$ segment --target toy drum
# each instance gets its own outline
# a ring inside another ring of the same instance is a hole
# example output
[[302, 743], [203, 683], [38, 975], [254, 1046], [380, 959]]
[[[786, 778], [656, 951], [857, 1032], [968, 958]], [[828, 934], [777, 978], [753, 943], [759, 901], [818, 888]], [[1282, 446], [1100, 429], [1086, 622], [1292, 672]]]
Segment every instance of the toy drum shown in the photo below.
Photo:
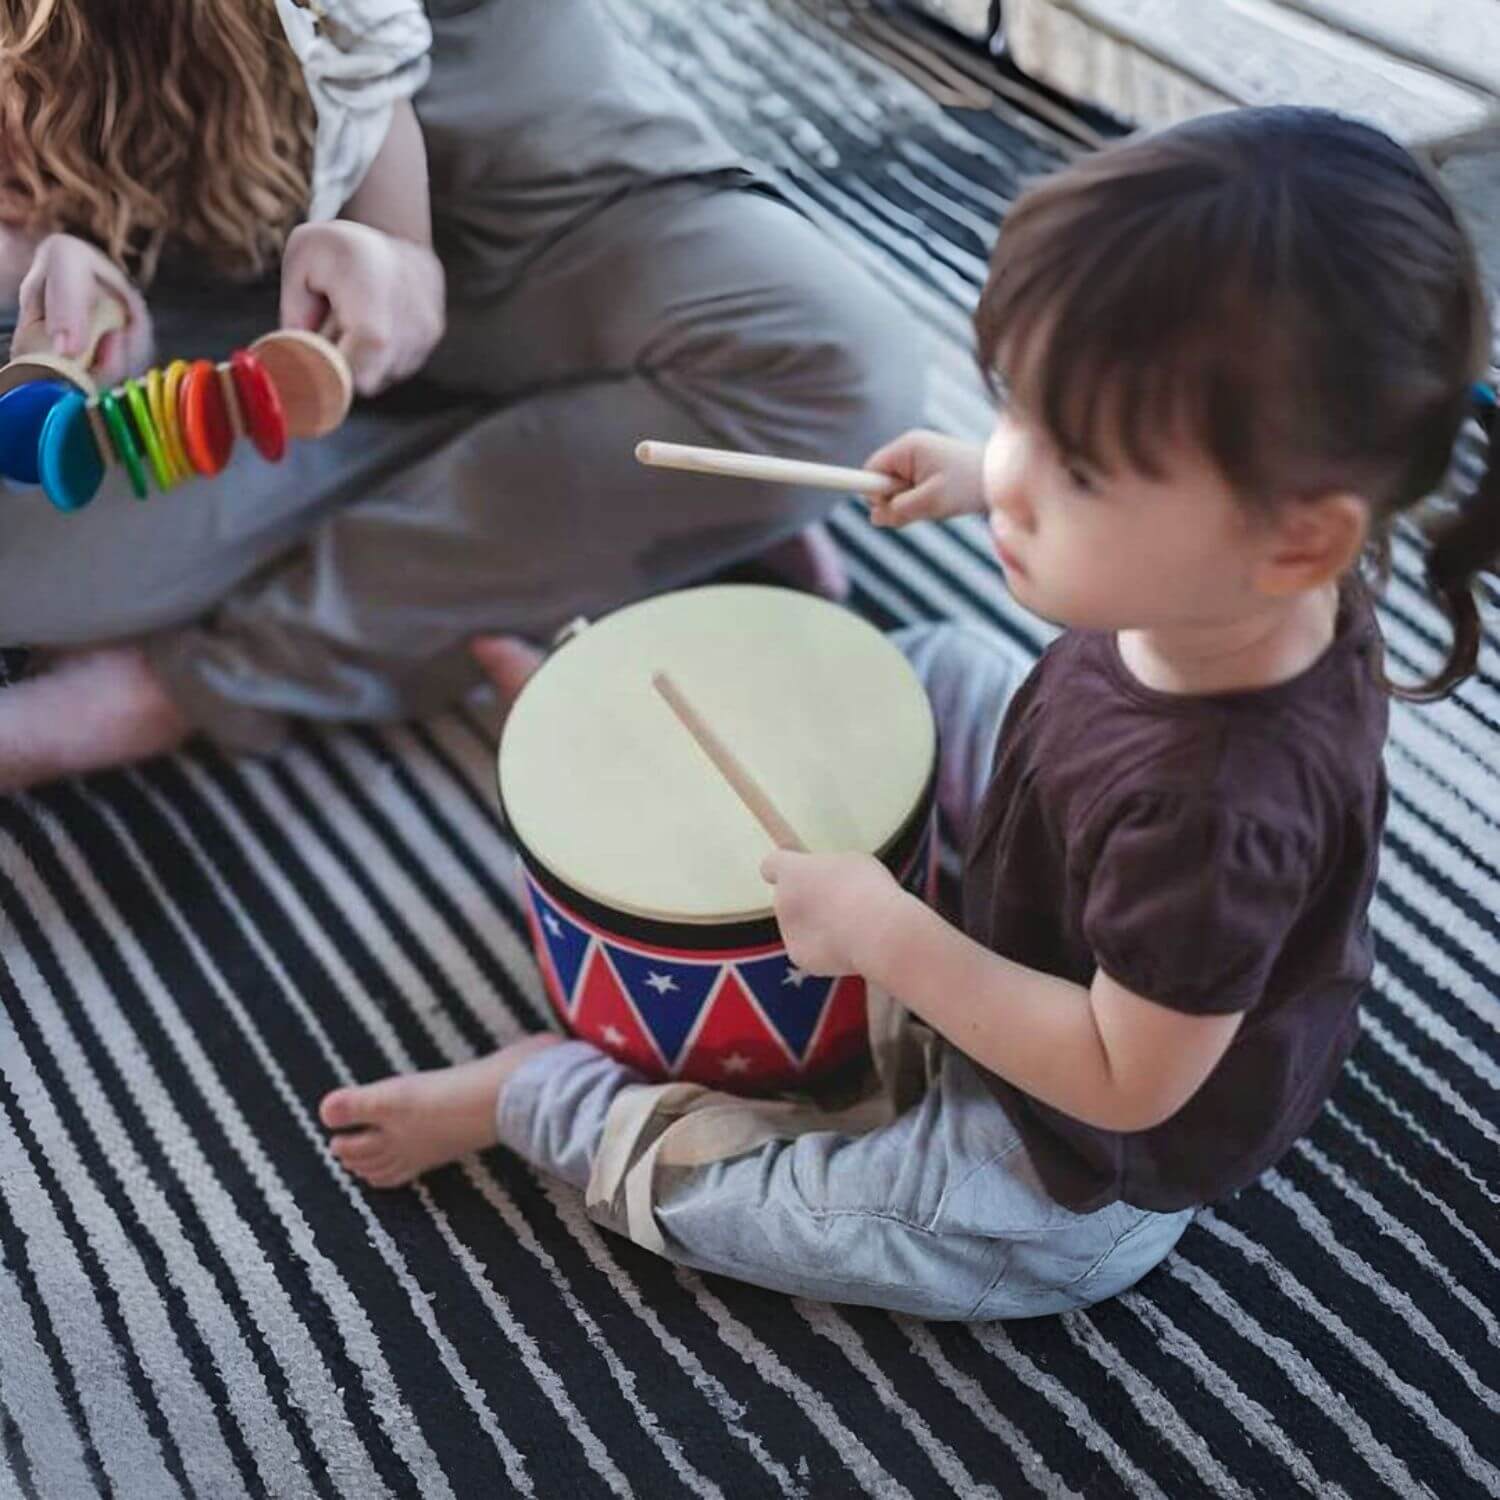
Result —
[[936, 730], [925, 692], [899, 650], [864, 620], [821, 600], [778, 588], [711, 585], [629, 606], [582, 630], [548, 658], [515, 701], [502, 732], [498, 762], [500, 800], [520, 856], [528, 920], [548, 995], [564, 1027], [656, 1079], [679, 1078], [748, 1093], [792, 1088], [853, 1061], [867, 1050], [864, 980], [857, 976], [819, 978], [796, 970], [782, 945], [761, 866], [771, 841], [651, 684], [654, 672], [666, 672], [752, 775], [812, 852], [866, 852], [879, 856], [907, 887], [926, 896], [932, 880]]

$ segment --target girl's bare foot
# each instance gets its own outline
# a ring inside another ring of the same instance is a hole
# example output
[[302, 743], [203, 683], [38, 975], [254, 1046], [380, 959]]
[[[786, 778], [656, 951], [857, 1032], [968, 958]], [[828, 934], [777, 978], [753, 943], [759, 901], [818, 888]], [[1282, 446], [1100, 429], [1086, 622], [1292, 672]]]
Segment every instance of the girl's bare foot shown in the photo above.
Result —
[[189, 726], [138, 646], [115, 645], [60, 654], [38, 674], [0, 691], [0, 792], [15, 792], [52, 780], [142, 760], [172, 750], [186, 738]]
[[551, 1033], [538, 1033], [484, 1057], [447, 1068], [387, 1078], [373, 1084], [341, 1088], [328, 1094], [320, 1104], [319, 1116], [326, 1127], [337, 1132], [330, 1145], [339, 1162], [374, 1188], [402, 1186], [421, 1174], [497, 1143], [496, 1108], [501, 1090], [513, 1071], [532, 1054], [563, 1039]]

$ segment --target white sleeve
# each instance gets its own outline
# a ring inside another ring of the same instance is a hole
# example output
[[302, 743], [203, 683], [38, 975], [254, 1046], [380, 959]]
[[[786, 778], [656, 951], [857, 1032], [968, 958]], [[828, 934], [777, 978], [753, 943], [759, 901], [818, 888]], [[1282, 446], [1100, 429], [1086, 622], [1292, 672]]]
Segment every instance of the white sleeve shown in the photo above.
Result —
[[275, 0], [283, 28], [301, 64], [316, 111], [317, 123], [308, 221], [333, 219], [358, 189], [384, 142], [395, 104], [416, 94], [430, 73], [431, 28], [420, 0]]

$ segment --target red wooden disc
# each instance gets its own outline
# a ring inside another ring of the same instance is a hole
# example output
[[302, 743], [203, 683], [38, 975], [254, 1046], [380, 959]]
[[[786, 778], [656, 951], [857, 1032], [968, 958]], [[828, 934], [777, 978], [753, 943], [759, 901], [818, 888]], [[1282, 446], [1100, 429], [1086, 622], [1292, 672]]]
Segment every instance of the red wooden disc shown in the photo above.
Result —
[[286, 452], [287, 421], [277, 389], [259, 358], [247, 350], [235, 350], [229, 361], [233, 381], [248, 434], [262, 456], [272, 462], [279, 462]]
[[202, 475], [211, 476], [220, 473], [227, 463], [233, 447], [234, 433], [230, 416], [214, 365], [205, 359], [194, 362], [183, 381], [181, 398], [182, 432], [187, 455], [194, 468]]

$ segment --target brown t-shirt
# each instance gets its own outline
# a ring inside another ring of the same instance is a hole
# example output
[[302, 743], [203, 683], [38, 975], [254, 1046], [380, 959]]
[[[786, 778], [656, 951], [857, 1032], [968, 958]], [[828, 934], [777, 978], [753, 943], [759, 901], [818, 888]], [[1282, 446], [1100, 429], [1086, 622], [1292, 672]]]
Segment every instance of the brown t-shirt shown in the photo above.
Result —
[[1112, 634], [1068, 632], [1049, 648], [1012, 703], [964, 866], [964, 926], [969, 935], [1015, 961], [1087, 986], [1099, 968], [1143, 998], [1192, 1014], [1247, 1013], [1229, 1049], [1189, 1104], [1158, 1128], [1131, 1134], [1095, 1129], [993, 1078], [993, 1087], [1014, 1116], [1050, 1195], [1083, 1212], [1117, 1200], [1163, 1212], [1208, 1202], [1245, 1186], [1290, 1147], [1323, 1105], [1357, 1033], [1356, 1006], [1373, 961], [1367, 918], [1387, 798], [1381, 755], [1389, 712], [1379, 680], [1380, 640], [1368, 594], [1359, 588], [1345, 591], [1333, 644], [1304, 674], [1267, 690], [1212, 696], [1173, 696], [1146, 688], [1126, 668]]

